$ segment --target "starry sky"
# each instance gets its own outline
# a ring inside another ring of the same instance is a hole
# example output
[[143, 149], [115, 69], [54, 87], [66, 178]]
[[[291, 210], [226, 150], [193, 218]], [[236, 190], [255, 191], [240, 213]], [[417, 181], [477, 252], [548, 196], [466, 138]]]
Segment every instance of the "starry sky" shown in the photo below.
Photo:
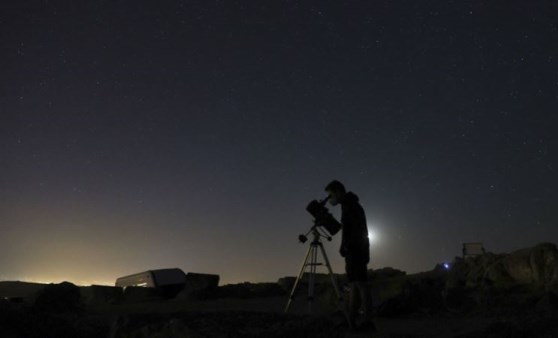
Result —
[[[297, 274], [308, 246], [296, 240], [313, 222], [305, 207], [311, 200], [325, 198], [324, 185], [336, 178], [361, 197], [371, 235], [371, 268], [394, 267], [411, 273], [428, 270], [461, 254], [462, 242], [482, 242], [489, 252], [507, 252], [547, 241], [558, 242], [558, 138], [558, 1], [331, 1], [218, 1], [17, 1], [7, 0], [0, 3], [0, 280], [55, 281], [67, 280], [80, 284], [111, 284], [118, 277], [149, 269], [178, 267], [187, 272], [218, 273], [223, 283], [272, 281]], [[338, 235], [325, 245], [335, 272], [343, 272]], [[338, 207], [330, 210], [339, 218]]]

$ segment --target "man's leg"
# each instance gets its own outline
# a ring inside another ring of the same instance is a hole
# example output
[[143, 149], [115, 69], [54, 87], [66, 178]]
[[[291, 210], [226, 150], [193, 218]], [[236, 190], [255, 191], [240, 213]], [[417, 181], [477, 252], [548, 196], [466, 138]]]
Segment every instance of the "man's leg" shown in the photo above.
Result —
[[361, 304], [360, 300], [360, 293], [358, 285], [358, 282], [351, 282], [350, 284], [349, 311], [348, 311], [350, 322], [351, 320], [351, 326], [354, 327], [356, 326], [356, 322], [358, 315], [359, 309]]
[[372, 301], [369, 288], [367, 282], [362, 282], [355, 283], [358, 284], [359, 297], [360, 297], [363, 309], [363, 320], [359, 323], [358, 328], [369, 331], [375, 331], [376, 327], [373, 320], [372, 313]]
[[350, 323], [349, 325], [353, 328], [356, 327], [356, 320], [358, 315], [358, 311], [360, 306], [360, 295], [356, 281], [356, 273], [355, 266], [354, 262], [346, 258], [345, 259], [345, 266], [346, 274], [349, 284], [350, 290], [348, 302], [347, 307], [347, 311]]
[[371, 309], [372, 309], [371, 299], [369, 287], [367, 282], [361, 282], [363, 281], [355, 283], [359, 292], [360, 299], [363, 310], [363, 316], [365, 320], [369, 319], [372, 313]]

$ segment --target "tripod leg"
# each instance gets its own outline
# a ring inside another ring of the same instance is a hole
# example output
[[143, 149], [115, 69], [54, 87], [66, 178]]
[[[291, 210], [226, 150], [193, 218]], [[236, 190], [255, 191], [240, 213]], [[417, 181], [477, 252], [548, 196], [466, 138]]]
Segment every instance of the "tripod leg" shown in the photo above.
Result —
[[326, 264], [327, 269], [337, 297], [340, 302], [342, 299], [338, 286], [329, 261], [323, 245], [320, 242], [320, 248]]
[[308, 262], [309, 257], [311, 257], [311, 252], [312, 254], [313, 250], [312, 246], [310, 246], [307, 252], [306, 256], [304, 260], [298, 276], [294, 284], [290, 294], [289, 299], [284, 311], [287, 312], [289, 311], [292, 301], [293, 300], [298, 286], [303, 276], [306, 267]]
[[308, 280], [308, 296], [307, 300], [308, 302], [308, 312], [312, 314], [312, 307], [314, 299], [314, 297], [315, 289], [314, 291], [315, 283], [316, 267], [318, 263], [317, 260], [317, 256], [318, 252], [315, 243], [312, 243], [311, 246], [311, 260], [309, 264], [310, 266], [310, 272]]
[[[328, 258], [322, 243], [319, 243], [320, 248], [325, 261], [332, 284], [337, 297], [338, 297], [338, 303], [342, 305], [343, 299], [343, 297], [342, 297], [338, 287], [336, 279], [334, 275]], [[352, 322], [346, 309], [343, 305], [342, 310], [348, 323], [349, 327], [352, 327]]]

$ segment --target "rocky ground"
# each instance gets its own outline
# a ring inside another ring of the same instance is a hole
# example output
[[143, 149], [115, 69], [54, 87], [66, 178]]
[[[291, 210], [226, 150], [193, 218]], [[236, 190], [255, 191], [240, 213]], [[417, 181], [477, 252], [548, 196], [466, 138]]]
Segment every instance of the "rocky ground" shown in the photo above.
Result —
[[[337, 313], [314, 315], [286, 314], [268, 309], [261, 311], [231, 310], [235, 307], [241, 307], [243, 301], [229, 301], [226, 309], [196, 310], [186, 306], [187, 310], [159, 312], [156, 305], [153, 310], [149, 304], [131, 307], [124, 306], [111, 309], [84, 310], [70, 313], [39, 312], [32, 309], [12, 308], [8, 310], [4, 306], [0, 311], [0, 337], [39, 337], [43, 338], [54, 337], [151, 337], [332, 337], [388, 337], [392, 338], [419, 337], [557, 337], [556, 316], [537, 313], [527, 314], [465, 314], [445, 313], [433, 314], [419, 313], [390, 317], [376, 317], [377, 332], [353, 331], [346, 328], [342, 314]], [[269, 299], [268, 305], [279, 305], [279, 299]], [[254, 308], [262, 306], [265, 302], [253, 303], [250, 305]], [[225, 302], [210, 302], [206, 307], [223, 304]], [[181, 304], [173, 304], [175, 309]]]
[[[253, 284], [247, 283], [217, 287], [184, 290], [174, 298], [168, 300], [168, 294], [144, 288], [122, 290], [117, 288], [97, 286], [81, 288], [69, 283], [45, 285], [14, 282], [0, 282], [0, 337], [42, 337], [111, 337], [334, 337], [558, 337], [558, 282], [558, 251], [553, 244], [547, 243], [508, 254], [490, 254], [468, 259], [456, 258], [449, 269], [438, 266], [431, 271], [413, 275], [389, 268], [369, 272], [371, 289], [374, 299], [376, 332], [348, 330], [327, 277], [319, 276], [313, 314], [308, 314], [304, 287], [301, 288], [289, 314], [282, 313], [294, 278], [285, 278], [275, 283]], [[344, 285], [344, 276], [338, 275], [339, 284]]]

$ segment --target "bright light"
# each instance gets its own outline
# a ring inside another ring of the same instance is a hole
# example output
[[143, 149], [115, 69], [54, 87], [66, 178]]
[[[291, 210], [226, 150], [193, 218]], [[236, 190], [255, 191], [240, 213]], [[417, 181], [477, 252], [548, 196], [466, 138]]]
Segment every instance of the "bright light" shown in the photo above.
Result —
[[375, 231], [369, 226], [368, 229], [368, 235], [369, 241], [371, 244], [376, 242], [378, 239], [378, 237]]
[[450, 266], [448, 263], [444, 263], [443, 265], [446, 270], [449, 270]]

